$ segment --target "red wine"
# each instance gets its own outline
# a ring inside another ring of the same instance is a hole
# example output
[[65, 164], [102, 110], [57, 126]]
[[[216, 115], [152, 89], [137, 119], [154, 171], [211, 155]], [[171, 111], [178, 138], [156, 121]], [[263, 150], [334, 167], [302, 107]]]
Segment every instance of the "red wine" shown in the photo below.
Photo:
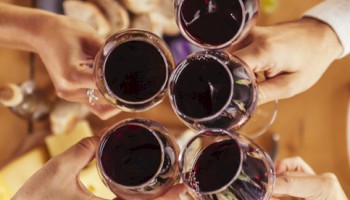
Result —
[[181, 66], [185, 66], [178, 77], [174, 85], [175, 104], [181, 113], [193, 118], [201, 118], [210, 116], [220, 111], [229, 100], [231, 91], [232, 83], [229, 73], [221, 63], [214, 59], [209, 57], [203, 57], [200, 59], [189, 59]]
[[220, 128], [233, 131], [238, 129], [246, 123], [255, 109], [257, 102], [257, 97], [258, 89], [254, 75], [245, 64], [239, 60], [220, 51], [205, 51], [198, 52], [189, 56], [178, 65], [170, 78], [170, 95], [171, 103], [177, 115], [189, 126], [195, 129], [212, 128]]
[[235, 177], [236, 173], [240, 170], [240, 166], [241, 156], [240, 149], [238, 143], [234, 140], [227, 140], [211, 144], [203, 150], [203, 151], [198, 157], [192, 172], [192, 181], [191, 185], [195, 186], [199, 192], [211, 192], [220, 189], [229, 183]]
[[108, 87], [116, 96], [126, 101], [133, 102], [137, 102], [144, 101], [152, 97], [158, 93], [165, 83], [167, 76], [166, 63], [162, 55], [154, 45], [143, 41], [127, 41], [127, 42], [120, 44], [111, 51], [107, 58], [104, 68], [105, 79]]
[[[225, 194], [232, 197], [233, 196], [238, 199], [250, 199], [263, 200], [266, 193], [266, 187], [268, 183], [268, 172], [263, 160], [259, 158], [253, 157], [254, 152], [249, 153], [241, 148], [235, 140], [227, 140], [219, 142], [211, 144], [203, 150], [197, 159], [191, 172], [186, 174], [186, 180], [196, 192], [203, 193], [208, 192], [213, 194], [207, 195], [202, 195], [212, 199], [218, 199], [216, 191], [220, 189], [225, 189]], [[242, 149], [244, 156], [241, 158], [241, 154], [240, 149]], [[236, 179], [231, 184], [230, 182], [236, 176]], [[242, 158], [243, 160], [242, 165], [239, 164]]]
[[[103, 147], [101, 158], [101, 162], [103, 169], [107, 176], [117, 183], [126, 186], [136, 186], [144, 183], [150, 180], [158, 171], [161, 164], [161, 145], [155, 136], [147, 129], [141, 126], [129, 124], [113, 130], [108, 137]], [[167, 160], [165, 160], [164, 168], [168, 167]]]
[[238, 0], [184, 0], [182, 4], [179, 9], [180, 24], [184, 30], [192, 39], [201, 44], [218, 45], [224, 44], [234, 38], [238, 32], [240, 28], [242, 21], [242, 9], [240, 4]]

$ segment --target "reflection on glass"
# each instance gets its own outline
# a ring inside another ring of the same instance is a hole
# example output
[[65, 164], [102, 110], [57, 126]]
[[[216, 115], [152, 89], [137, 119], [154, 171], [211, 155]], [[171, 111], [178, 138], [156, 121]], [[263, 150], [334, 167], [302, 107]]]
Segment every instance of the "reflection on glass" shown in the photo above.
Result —
[[107, 39], [102, 49], [101, 48], [94, 61], [94, 74], [97, 87], [106, 100], [113, 105], [125, 111], [137, 112], [146, 110], [160, 103], [167, 89], [168, 79], [174, 67], [174, 61], [170, 51], [164, 41], [154, 34], [143, 30], [130, 29], [116, 33]]
[[191, 194], [198, 199], [213, 200], [218, 199], [222, 200], [241, 199], [268, 200], [271, 196], [275, 180], [275, 174], [273, 164], [270, 158], [261, 148], [248, 138], [242, 135], [231, 133], [225, 130], [219, 129], [203, 129], [188, 142], [184, 150], [180, 153], [179, 168], [182, 180], [190, 189]]
[[259, 0], [208, 0], [204, 1], [192, 0], [174, 0], [177, 24], [183, 36], [187, 38], [192, 43], [202, 48], [209, 49], [220, 49], [228, 46], [242, 39], [251, 29], [255, 24], [258, 13], [259, 4]]
[[190, 127], [197, 130], [208, 128], [220, 128], [233, 131], [238, 129], [244, 125], [249, 119], [253, 113], [257, 104], [258, 92], [257, 84], [254, 73], [250, 69], [245, 63], [237, 58], [223, 52], [215, 51], [198, 52], [189, 56], [178, 65], [170, 77], [169, 88], [169, 95], [171, 104], [175, 112], [182, 121]]
[[167, 191], [175, 182], [178, 178], [178, 159], [179, 148], [173, 135], [161, 125], [153, 121], [144, 119], [138, 119], [127, 119], [117, 123], [105, 131], [97, 151], [97, 165], [102, 179], [112, 192], [125, 199], [153, 199]]

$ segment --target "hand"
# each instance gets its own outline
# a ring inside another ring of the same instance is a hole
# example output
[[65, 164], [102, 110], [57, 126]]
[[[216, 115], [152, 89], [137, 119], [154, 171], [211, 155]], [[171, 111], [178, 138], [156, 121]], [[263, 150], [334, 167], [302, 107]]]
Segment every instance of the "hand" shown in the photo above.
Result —
[[329, 66], [342, 52], [342, 46], [338, 40], [337, 36], [329, 26], [317, 20], [310, 18], [304, 18], [296, 21], [265, 27], [255, 27], [252, 31], [238, 46], [233, 46], [227, 49], [228, 52], [235, 55], [247, 63], [251, 67], [254, 72], [265, 72], [266, 80], [259, 83], [259, 103], [261, 104], [278, 99], [282, 99], [291, 97], [306, 90], [316, 83]]
[[99, 140], [98, 136], [97, 137], [85, 138], [75, 145], [73, 146], [63, 153], [53, 158], [47, 162], [43, 168], [38, 171], [31, 177], [24, 184], [14, 196], [12, 200], [22, 200], [29, 199], [44, 200], [49, 199], [56, 200], [78, 200], [82, 199], [99, 200], [103, 200], [100, 198], [95, 196], [87, 189], [83, 185], [79, 180], [79, 173], [94, 157]]
[[[90, 88], [96, 89], [95, 83], [92, 70], [89, 66], [92, 66], [94, 58], [99, 50], [102, 46], [104, 40], [98, 36], [95, 30], [87, 24], [75, 19], [63, 16], [55, 15], [48, 15], [48, 19], [44, 20], [42, 29], [34, 46], [35, 50], [39, 54], [45, 65], [56, 90], [58, 96], [69, 101], [78, 102], [86, 104], [94, 114], [98, 115], [101, 119], [106, 119], [120, 112], [120, 110], [108, 104], [100, 94], [99, 99], [93, 107], [88, 103], [88, 99], [86, 95], [87, 89]], [[97, 96], [98, 90], [95, 93]]]
[[317, 176], [310, 166], [303, 160], [299, 157], [289, 158], [283, 159], [276, 164], [275, 168], [277, 177], [275, 187], [273, 193], [273, 199], [279, 199], [279, 197], [288, 196], [308, 199], [309, 200], [331, 200], [335, 199], [340, 200], [346, 200], [347, 198], [338, 181], [335, 175], [331, 173], [325, 173]]
[[[82, 140], [63, 153], [49, 160], [44, 167], [37, 172], [31, 177], [26, 182], [13, 197], [13, 200], [25, 200], [29, 199], [42, 200], [63, 200], [103, 200], [103, 199], [93, 195], [79, 180], [79, 173], [94, 157], [99, 141], [99, 137], [90, 137]], [[180, 184], [173, 187], [162, 196], [155, 200], [180, 200], [180, 196], [186, 192], [186, 186]]]

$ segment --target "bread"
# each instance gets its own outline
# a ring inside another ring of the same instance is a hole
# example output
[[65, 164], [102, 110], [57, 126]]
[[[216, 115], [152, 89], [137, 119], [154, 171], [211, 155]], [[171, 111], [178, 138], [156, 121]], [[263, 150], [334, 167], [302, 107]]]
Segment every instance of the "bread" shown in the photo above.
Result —
[[124, 7], [128, 9], [131, 12], [135, 14], [149, 13], [157, 9], [159, 5], [162, 1], [172, 1], [170, 0], [120, 0], [120, 1]]
[[97, 32], [101, 37], [105, 37], [110, 34], [111, 30], [111, 27], [108, 21], [104, 15], [97, 6], [89, 2], [72, 0], [67, 0], [63, 2], [63, 6], [65, 15], [84, 21], [91, 25]]
[[97, 6], [102, 12], [106, 17], [110, 25], [111, 29], [110, 35], [114, 33], [128, 28], [130, 24], [129, 16], [128, 13], [124, 7], [116, 1], [114, 0], [89, 0], [89, 2], [91, 2]]

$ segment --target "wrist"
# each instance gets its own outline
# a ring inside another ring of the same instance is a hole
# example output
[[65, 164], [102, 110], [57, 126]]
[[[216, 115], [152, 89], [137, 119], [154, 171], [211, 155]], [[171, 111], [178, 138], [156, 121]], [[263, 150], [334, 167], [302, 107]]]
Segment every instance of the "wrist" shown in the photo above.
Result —
[[334, 60], [338, 58], [342, 53], [343, 51], [343, 47], [336, 33], [332, 28], [332, 27], [327, 24], [326, 23], [315, 18], [309, 17], [305, 17], [301, 18], [300, 21], [303, 25], [306, 28], [313, 32], [314, 35], [318, 37], [319, 42], [317, 47], [315, 48], [322, 48], [325, 53], [328, 57]]

